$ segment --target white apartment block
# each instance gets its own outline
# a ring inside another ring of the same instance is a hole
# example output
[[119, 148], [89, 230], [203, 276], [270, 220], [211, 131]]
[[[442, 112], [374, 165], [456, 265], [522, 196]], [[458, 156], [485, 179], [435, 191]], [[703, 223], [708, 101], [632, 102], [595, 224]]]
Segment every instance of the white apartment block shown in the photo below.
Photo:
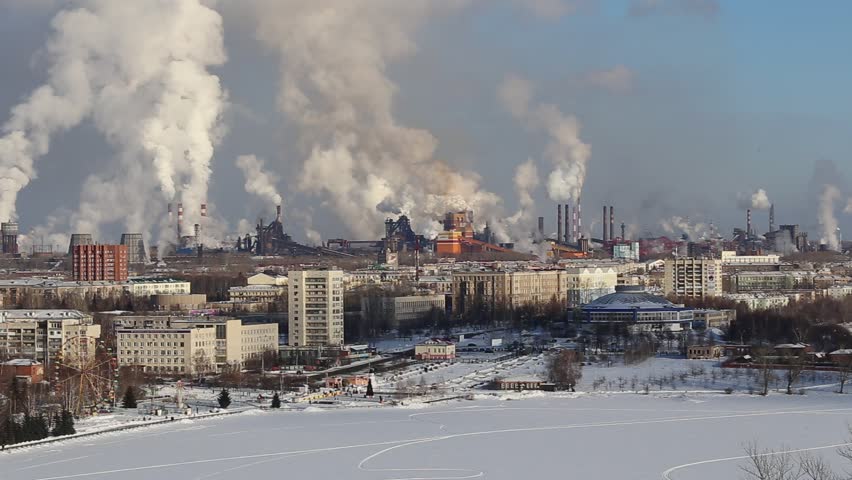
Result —
[[343, 283], [344, 273], [339, 270], [302, 270], [304, 271], [289, 271], [288, 294], [289, 331], [288, 340], [290, 346], [342, 345], [344, 341], [344, 325], [343, 302], [344, 290]]
[[77, 310], [48, 310], [0, 310], [0, 354], [8, 358], [26, 358], [40, 361], [46, 365], [50, 365], [59, 352], [65, 349], [64, 353], [71, 351], [80, 353], [95, 352], [96, 345], [101, 333], [101, 325], [94, 325], [92, 317]]
[[758, 255], [749, 255], [741, 256], [737, 255], [736, 251], [722, 251], [721, 257], [722, 265], [727, 266], [769, 265], [776, 265], [780, 263], [780, 256], [776, 254]]
[[172, 279], [154, 278], [144, 278], [142, 279], [129, 279], [126, 285], [126, 290], [133, 296], [144, 297], [161, 294], [190, 294], [190, 282]]
[[683, 257], [665, 260], [664, 287], [664, 294], [685, 297], [693, 297], [702, 298], [710, 296], [717, 296], [722, 294], [722, 263], [720, 259]]

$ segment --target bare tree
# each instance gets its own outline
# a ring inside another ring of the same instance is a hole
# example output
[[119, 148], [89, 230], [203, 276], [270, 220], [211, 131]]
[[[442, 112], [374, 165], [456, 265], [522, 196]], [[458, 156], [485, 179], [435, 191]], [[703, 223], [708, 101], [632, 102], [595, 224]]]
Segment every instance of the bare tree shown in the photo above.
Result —
[[800, 479], [809, 480], [841, 480], [841, 477], [834, 472], [825, 460], [820, 456], [804, 453], [799, 456]]
[[746, 445], [745, 449], [748, 460], [746, 464], [740, 467], [744, 473], [746, 479], [757, 480], [799, 480], [801, 477], [801, 470], [792, 455], [785, 451], [777, 452], [770, 450], [761, 451], [755, 443]]
[[843, 394], [845, 385], [848, 381], [852, 372], [852, 356], [848, 355], [844, 355], [842, 359], [838, 363], [838, 380], [840, 388], [838, 393]]
[[574, 392], [576, 384], [582, 378], [582, 355], [576, 351], [570, 350], [561, 350], [548, 358], [547, 369], [548, 380], [553, 383], [559, 388], [563, 388]]
[[784, 355], [782, 359], [786, 367], [784, 377], [786, 381], [786, 393], [791, 396], [793, 392], [792, 387], [798, 380], [804, 370], [806, 357], [803, 349], [801, 352], [792, 351]]
[[773, 349], [766, 347], [762, 347], [753, 349], [753, 354], [755, 358], [757, 366], [758, 366], [757, 379], [761, 387], [761, 395], [764, 396], [768, 395], [769, 391], [769, 386], [775, 375], [773, 369], [772, 358], [770, 355]]

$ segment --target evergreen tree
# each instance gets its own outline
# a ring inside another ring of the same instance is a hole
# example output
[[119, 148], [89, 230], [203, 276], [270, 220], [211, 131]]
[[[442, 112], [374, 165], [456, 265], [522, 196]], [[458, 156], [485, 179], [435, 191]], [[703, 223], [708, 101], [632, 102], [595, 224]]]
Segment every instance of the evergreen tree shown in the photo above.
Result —
[[60, 414], [54, 414], [51, 421], [53, 427], [51, 431], [51, 436], [59, 436], [64, 435], [63, 431], [62, 418]]
[[228, 390], [223, 388], [219, 395], [217, 399], [220, 408], [227, 408], [231, 403], [231, 399]]
[[61, 414], [61, 423], [62, 427], [63, 435], [72, 435], [76, 433], [76, 430], [74, 426], [74, 420], [73, 416], [71, 412], [67, 410], [63, 410]]
[[374, 392], [372, 383], [371, 379], [368, 379], [368, 382], [366, 395], [371, 398], [374, 396]]
[[271, 408], [277, 409], [281, 407], [281, 402], [279, 396], [280, 395], [276, 392], [273, 396], [271, 402]]
[[122, 404], [122, 408], [128, 409], [137, 408], [137, 401], [135, 391], [133, 386], [128, 386], [123, 397]]

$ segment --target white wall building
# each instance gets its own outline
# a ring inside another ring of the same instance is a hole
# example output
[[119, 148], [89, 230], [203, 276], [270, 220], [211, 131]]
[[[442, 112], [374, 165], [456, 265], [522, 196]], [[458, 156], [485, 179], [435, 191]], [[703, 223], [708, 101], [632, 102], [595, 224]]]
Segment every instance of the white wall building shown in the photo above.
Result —
[[290, 346], [342, 345], [344, 341], [343, 272], [339, 270], [302, 270], [289, 272], [288, 298], [289, 328], [288, 342]]
[[165, 278], [140, 278], [138, 279], [129, 279], [126, 285], [126, 290], [133, 296], [145, 297], [153, 295], [164, 294], [189, 294], [191, 290], [191, 282]]
[[42, 310], [0, 310], [0, 354], [8, 358], [26, 358], [39, 361], [50, 366], [57, 354], [64, 348], [66, 354], [69, 351], [94, 353], [101, 331], [100, 325], [94, 325], [91, 316], [76, 310], [65, 310], [46, 309]]
[[776, 254], [758, 255], [751, 255], [739, 256], [736, 251], [723, 251], [721, 255], [722, 265], [725, 266], [737, 266], [760, 265], [776, 265], [780, 263], [780, 256]]
[[615, 288], [618, 283], [618, 273], [614, 268], [608, 267], [604, 268], [596, 267], [575, 267], [566, 269], [568, 301], [568, 306], [573, 307], [587, 304], [600, 297], [615, 292]]

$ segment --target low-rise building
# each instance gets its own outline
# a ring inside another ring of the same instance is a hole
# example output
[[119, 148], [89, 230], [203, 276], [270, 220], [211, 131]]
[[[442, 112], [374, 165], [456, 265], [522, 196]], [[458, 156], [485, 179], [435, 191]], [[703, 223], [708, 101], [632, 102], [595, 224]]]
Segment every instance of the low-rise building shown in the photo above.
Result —
[[723, 251], [721, 254], [722, 265], [727, 266], [765, 265], [778, 265], [780, 262], [780, 256], [776, 254], [756, 255], [737, 255], [737, 251]]
[[287, 294], [286, 286], [270, 285], [261, 285], [234, 286], [229, 288], [229, 298], [231, 302], [238, 303], [249, 303], [260, 302], [271, 303], [282, 299]]
[[415, 357], [419, 360], [433, 361], [440, 360], [450, 360], [455, 358], [456, 354], [456, 349], [455, 344], [449, 341], [440, 339], [429, 339], [415, 346]]
[[713, 309], [696, 309], [693, 313], [693, 328], [727, 328], [732, 321], [736, 320], [736, 309], [723, 309], [719, 310]]
[[669, 301], [664, 297], [647, 292], [643, 287], [633, 286], [617, 286], [616, 292], [599, 298], [581, 307], [582, 322], [587, 326], [606, 325], [613, 326], [624, 325], [633, 332], [646, 331], [680, 331], [686, 329], [690, 329], [694, 318], [693, 314], [694, 310], [681, 304], [675, 304]]
[[4, 385], [8, 385], [9, 381], [13, 378], [24, 381], [31, 384], [39, 383], [44, 380], [44, 365], [36, 360], [28, 359], [13, 359], [0, 364], [0, 380]]
[[541, 390], [542, 386], [545, 382], [540, 378], [531, 376], [517, 376], [515, 377], [509, 377], [496, 380], [496, 387], [501, 390], [513, 390], [517, 391], [526, 390]]
[[407, 323], [425, 318], [435, 310], [443, 312], [446, 307], [446, 295], [415, 295], [411, 296], [389, 297], [372, 298], [368, 297], [362, 297], [362, 318], [378, 317], [387, 320], [389, 328], [396, 328]]
[[258, 273], [247, 278], [247, 285], [251, 286], [254, 285], [265, 285], [282, 287], [286, 287], [288, 282], [288, 277], [281, 275], [271, 275], [264, 273]]
[[148, 297], [154, 295], [186, 295], [191, 293], [191, 285], [189, 281], [177, 280], [169, 278], [146, 277], [144, 278], [133, 278], [128, 280], [125, 286], [128, 293], [133, 296], [140, 297]]
[[194, 328], [187, 326], [183, 328], [148, 328], [144, 329], [130, 328], [116, 328], [116, 339], [118, 363], [120, 367], [140, 367], [146, 372], [173, 374], [202, 374], [216, 371], [215, 361], [217, 340], [215, 328]]
[[158, 294], [150, 296], [156, 310], [167, 311], [178, 311], [199, 310], [205, 308], [207, 304], [207, 298], [206, 294]]
[[728, 294], [723, 296], [724, 298], [735, 301], [739, 303], [743, 303], [750, 310], [766, 310], [784, 308], [789, 304], [790, 299], [787, 295], [779, 294], [757, 293], [741, 293], [739, 294]]
[[772, 291], [794, 289], [796, 283], [793, 275], [787, 272], [775, 271], [742, 271], [730, 275], [730, 293], [745, 293], [759, 291]]
[[702, 346], [695, 345], [687, 347], [687, 359], [716, 359], [722, 357], [723, 352], [724, 350], [722, 346], [718, 345], [706, 345]]

